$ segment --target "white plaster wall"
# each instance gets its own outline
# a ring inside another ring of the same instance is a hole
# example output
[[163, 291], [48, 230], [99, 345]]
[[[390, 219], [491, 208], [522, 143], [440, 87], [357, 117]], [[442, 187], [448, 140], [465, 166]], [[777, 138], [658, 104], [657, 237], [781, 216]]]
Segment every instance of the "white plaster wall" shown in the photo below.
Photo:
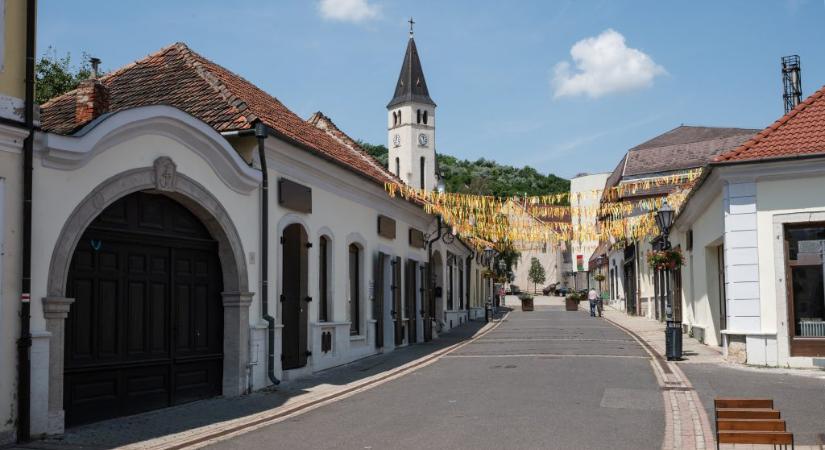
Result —
[[[247, 259], [250, 251], [256, 253], [259, 246], [258, 225], [258, 194], [256, 190], [251, 195], [242, 195], [230, 189], [217, 176], [208, 162], [175, 139], [147, 133], [116, 144], [95, 156], [83, 166], [75, 170], [62, 170], [44, 167], [38, 157], [34, 165], [35, 176], [33, 212], [33, 235], [37, 237], [33, 242], [32, 271], [33, 275], [32, 298], [36, 300], [46, 297], [46, 282], [53, 250], [60, 232], [74, 209], [94, 188], [109, 178], [134, 168], [151, 167], [155, 159], [162, 156], [170, 157], [176, 163], [178, 172], [191, 178], [202, 185], [218, 199], [231, 217], [239, 234]], [[32, 330], [45, 330], [41, 301], [32, 301]], [[248, 262], [249, 289], [258, 290], [258, 265]], [[257, 301], [253, 300], [249, 316], [257, 317]]]
[[[825, 183], [825, 175], [819, 176], [789, 178], [769, 180], [760, 180], [756, 185], [756, 214], [758, 226], [759, 294], [761, 299], [762, 329], [763, 333], [775, 334], [777, 357], [779, 364], [784, 365], [809, 367], [813, 364], [811, 358], [803, 357], [790, 357], [788, 343], [787, 300], [783, 273], [779, 273], [777, 267], [783, 267], [784, 263], [777, 265], [778, 260], [784, 261], [784, 255], [776, 251], [775, 241], [784, 239], [783, 235], [774, 233], [774, 220], [784, 215], [799, 213], [825, 213], [825, 199], [823, 195]], [[749, 340], [749, 361], [752, 347]]]
[[[14, 420], [17, 406], [15, 400], [16, 378], [16, 342], [19, 332], [20, 276], [20, 266], [22, 171], [22, 154], [20, 150], [22, 143], [17, 136], [1, 136], [10, 139], [8, 147], [0, 148], [0, 181], [3, 186], [0, 190], [0, 345], [0, 445], [13, 440], [14, 430]], [[0, 136], [4, 133], [0, 128]]]
[[[583, 228], [594, 227], [596, 223], [596, 214], [583, 214], [581, 208], [589, 208], [600, 204], [601, 192], [594, 196], [594, 191], [604, 189], [605, 183], [610, 174], [605, 173], [581, 176], [571, 179], [570, 192], [571, 192], [570, 201], [572, 207], [571, 222], [575, 230], [579, 225]], [[587, 270], [589, 260], [598, 245], [598, 241], [574, 237], [572, 243], [572, 271], [577, 272], [577, 255], [583, 255], [584, 270]]]
[[[308, 295], [318, 299], [319, 238], [323, 233], [330, 237], [331, 259], [330, 300], [331, 306], [330, 321], [334, 323], [349, 323], [348, 302], [349, 289], [348, 246], [353, 242], [362, 247], [361, 297], [360, 301], [361, 323], [359, 336], [349, 336], [349, 329], [336, 335], [335, 345], [337, 354], [333, 362], [322, 362], [319, 353], [313, 353], [308, 362], [310, 372], [357, 359], [374, 353], [374, 318], [372, 314], [372, 302], [374, 271], [374, 258], [378, 251], [388, 254], [391, 259], [401, 255], [403, 261], [410, 258], [423, 263], [427, 261], [427, 250], [410, 247], [407, 233], [411, 226], [427, 233], [434, 219], [421, 209], [399, 198], [390, 199], [379, 184], [367, 180], [330, 162], [310, 156], [307, 152], [282, 141], [271, 138], [266, 141], [271, 192], [270, 199], [271, 228], [270, 275], [270, 308], [278, 323], [282, 322], [279, 299], [282, 284], [280, 236], [284, 228], [291, 223], [302, 223], [313, 246], [309, 249], [308, 276]], [[312, 213], [300, 213], [281, 207], [278, 203], [277, 184], [281, 176], [312, 188]], [[377, 222], [378, 213], [396, 219], [396, 239], [388, 239], [378, 235]], [[318, 322], [318, 301], [309, 302], [309, 328], [322, 326]], [[401, 290], [403, 296], [405, 279], [402, 267]], [[392, 347], [392, 339], [384, 344]], [[280, 366], [276, 373], [281, 377]], [[316, 343], [308, 342], [310, 348]], [[389, 274], [384, 276], [388, 283]]]
[[529, 281], [529, 272], [532, 258], [534, 257], [538, 259], [544, 268], [546, 273], [545, 282], [535, 285], [540, 294], [543, 287], [553, 283], [557, 283], [561, 281], [561, 258], [558, 244], [547, 243], [545, 248], [539, 245], [537, 245], [529, 249], [521, 250], [521, 256], [518, 265], [514, 271], [514, 279], [513, 284], [517, 285], [523, 290], [533, 290], [533, 283]]
[[[718, 193], [692, 224], [684, 226], [693, 231], [693, 250], [685, 252], [685, 264], [682, 269], [683, 322], [704, 329], [704, 342], [709, 345], [721, 345], [719, 311], [719, 302], [725, 300], [719, 298], [717, 273], [716, 248], [721, 245], [724, 232], [722, 194]], [[680, 243], [686, 250], [686, 232], [678, 232], [674, 238], [674, 243]]]

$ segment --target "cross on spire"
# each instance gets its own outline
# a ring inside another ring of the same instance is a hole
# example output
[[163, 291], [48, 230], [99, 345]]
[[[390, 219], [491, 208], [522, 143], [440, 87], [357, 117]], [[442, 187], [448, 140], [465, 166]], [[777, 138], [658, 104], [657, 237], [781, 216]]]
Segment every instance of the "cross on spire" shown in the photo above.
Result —
[[410, 26], [410, 30], [409, 32], [410, 36], [413, 36], [414, 32], [413, 28], [415, 23], [412, 17], [411, 15], [409, 22]]

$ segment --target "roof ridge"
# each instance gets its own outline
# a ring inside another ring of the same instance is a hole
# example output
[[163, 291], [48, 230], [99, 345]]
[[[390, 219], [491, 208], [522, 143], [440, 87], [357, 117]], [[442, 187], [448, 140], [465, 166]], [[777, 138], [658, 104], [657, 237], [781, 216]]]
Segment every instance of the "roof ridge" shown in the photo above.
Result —
[[[314, 113], [307, 121], [317, 128], [320, 128], [318, 123], [321, 119], [328, 123], [331, 128], [336, 132], [341, 134], [349, 140], [354, 148], [350, 147], [354, 150], [366, 161], [392, 178], [400, 182], [400, 178], [397, 177], [382, 164], [373, 156], [368, 153], [368, 152], [346, 133], [339, 128], [330, 117], [319, 110]], [[340, 142], [344, 145], [351, 145], [343, 139], [333, 133], [332, 137]]]
[[240, 76], [194, 51], [181, 41], [172, 45], [178, 49], [181, 53], [185, 62], [193, 67], [198, 75], [227, 102], [229, 106], [241, 113], [250, 112], [245, 117], [246, 123], [251, 124], [259, 119], [255, 113], [251, 111], [246, 101], [234, 92], [227, 85], [221, 81], [220, 77], [213, 72], [210, 65], [217, 66], [235, 76], [252, 85], [252, 83]]
[[753, 138], [747, 141], [738, 147], [722, 154], [718, 155], [712, 159], [712, 163], [725, 161], [742, 154], [757, 144], [762, 142], [770, 136], [777, 130], [782, 127], [825, 94], [825, 84], [809, 96], [790, 111], [782, 116], [767, 127], [763, 129]]

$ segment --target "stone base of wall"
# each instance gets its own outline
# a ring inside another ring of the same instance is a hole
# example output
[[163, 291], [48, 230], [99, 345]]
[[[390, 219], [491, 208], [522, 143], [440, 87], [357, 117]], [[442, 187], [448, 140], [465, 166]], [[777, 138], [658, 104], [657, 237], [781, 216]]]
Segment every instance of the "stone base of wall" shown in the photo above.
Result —
[[746, 337], [743, 335], [727, 335], [727, 350], [724, 358], [728, 361], [741, 364], [745, 364], [747, 361], [747, 350]]

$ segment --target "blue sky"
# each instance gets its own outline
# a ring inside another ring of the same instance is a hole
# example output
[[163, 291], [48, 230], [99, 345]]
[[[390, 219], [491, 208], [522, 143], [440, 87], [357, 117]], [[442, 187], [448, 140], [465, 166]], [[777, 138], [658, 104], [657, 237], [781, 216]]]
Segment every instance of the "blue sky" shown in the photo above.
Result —
[[409, 16], [414, 16], [417, 43], [431, 95], [438, 105], [437, 151], [465, 158], [485, 158], [569, 177], [581, 172], [611, 171], [628, 148], [681, 124], [763, 128], [783, 114], [779, 57], [790, 54], [801, 55], [803, 90], [806, 97], [825, 83], [825, 0], [659, 1], [556, 1], [320, 0], [241, 2], [202, 0], [85, 1], [39, 0], [39, 52], [50, 46], [78, 58], [82, 50], [102, 59], [105, 70], [114, 69], [179, 40], [201, 54], [239, 74], [271, 93], [303, 118], [321, 109], [352, 137], [386, 145], [386, 105], [392, 94], [406, 45]]

